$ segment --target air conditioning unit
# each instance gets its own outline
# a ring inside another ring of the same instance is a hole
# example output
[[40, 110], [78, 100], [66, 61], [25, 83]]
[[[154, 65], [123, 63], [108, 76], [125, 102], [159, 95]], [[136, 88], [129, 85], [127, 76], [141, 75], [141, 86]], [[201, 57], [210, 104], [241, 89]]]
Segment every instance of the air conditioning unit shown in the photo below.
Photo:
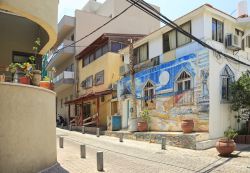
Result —
[[120, 75], [122, 76], [128, 73], [129, 73], [129, 66], [130, 65], [126, 64], [120, 67]]
[[226, 37], [226, 46], [228, 49], [235, 50], [240, 50], [241, 48], [241, 37], [234, 34], [227, 34]]

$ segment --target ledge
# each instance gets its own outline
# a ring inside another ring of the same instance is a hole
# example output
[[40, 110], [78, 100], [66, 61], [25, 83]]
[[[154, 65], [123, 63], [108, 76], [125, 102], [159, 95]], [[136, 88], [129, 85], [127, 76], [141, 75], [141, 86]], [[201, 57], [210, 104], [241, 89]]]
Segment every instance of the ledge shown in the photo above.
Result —
[[45, 88], [35, 86], [31, 85], [28, 85], [16, 83], [4, 82], [0, 82], [0, 85], [6, 85], [13, 86], [22, 87], [29, 88], [42, 91], [50, 93], [56, 95], [56, 93], [55, 92]]

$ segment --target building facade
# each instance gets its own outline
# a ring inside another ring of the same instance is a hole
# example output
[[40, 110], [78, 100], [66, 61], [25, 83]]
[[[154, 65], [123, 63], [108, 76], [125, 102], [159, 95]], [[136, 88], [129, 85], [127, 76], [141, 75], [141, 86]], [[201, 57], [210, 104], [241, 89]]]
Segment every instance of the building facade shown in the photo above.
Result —
[[[233, 57], [243, 63], [239, 63], [228, 59], [215, 53], [211, 50], [200, 45], [186, 36], [167, 26], [163, 27], [144, 38], [138, 41], [134, 45], [134, 56], [136, 73], [135, 78], [137, 105], [137, 117], [141, 110], [148, 109], [151, 116], [150, 125], [150, 130], [155, 131], [181, 131], [181, 120], [185, 118], [193, 119], [195, 124], [194, 131], [199, 132], [209, 132], [209, 139], [214, 139], [223, 136], [224, 132], [229, 126], [236, 127], [235, 114], [230, 109], [230, 95], [229, 86], [232, 81], [237, 79], [241, 74], [249, 68], [250, 61], [249, 60], [249, 23], [250, 19], [245, 15], [238, 18], [235, 18], [216, 9], [210, 5], [206, 4], [179, 18], [175, 22], [184, 30], [213, 47]], [[123, 77], [118, 83], [118, 88], [119, 112], [122, 116], [122, 128], [128, 128], [128, 120], [131, 115], [130, 109], [131, 107], [131, 85], [128, 68], [129, 60], [129, 49], [127, 48], [121, 51], [124, 56], [124, 63], [121, 70]]]
[[71, 119], [71, 124], [78, 126], [99, 126], [106, 130], [107, 126], [107, 119], [118, 112], [117, 108], [118, 103], [116, 98], [116, 83], [120, 78], [119, 73], [119, 69], [122, 64], [122, 60], [118, 51], [128, 45], [128, 39], [132, 38], [137, 40], [142, 37], [142, 35], [122, 34], [105, 33], [92, 43], [77, 56], [78, 68], [80, 71], [79, 76], [79, 80], [82, 82], [78, 84], [77, 89], [79, 92], [80, 97], [77, 98], [66, 103], [68, 107], [68, 112], [71, 112], [73, 107], [76, 111], [69, 115], [69, 119]]
[[[82, 73], [83, 73], [81, 64], [77, 61], [75, 61], [75, 57], [104, 33], [129, 34], [149, 34], [160, 27], [160, 22], [143, 13], [139, 9], [132, 7], [116, 19], [111, 22], [107, 25], [103, 27], [93, 34], [71, 46], [64, 49], [60, 50], [64, 45], [69, 45], [73, 42], [81, 39], [94, 30], [113, 18], [125, 9], [131, 5], [125, 0], [106, 0], [103, 4], [94, 0], [89, 0], [83, 8], [75, 11], [75, 17], [64, 16], [58, 25], [58, 40], [52, 51], [53, 52], [53, 56], [47, 66], [47, 70], [51, 70], [55, 66], [56, 72], [54, 81], [55, 83], [55, 90], [57, 94], [57, 114], [61, 115], [68, 120], [68, 107], [64, 103], [82, 96], [82, 92], [78, 90], [78, 86], [82, 83]], [[73, 114], [75, 107], [71, 107], [71, 114]], [[160, 8], [155, 6], [158, 10]], [[127, 27], [132, 26], [134, 27]]]

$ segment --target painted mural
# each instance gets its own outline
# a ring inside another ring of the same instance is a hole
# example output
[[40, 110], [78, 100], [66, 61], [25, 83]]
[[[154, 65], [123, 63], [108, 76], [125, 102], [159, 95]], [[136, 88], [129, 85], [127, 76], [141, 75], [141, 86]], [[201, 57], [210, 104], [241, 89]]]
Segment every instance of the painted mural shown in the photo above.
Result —
[[[139, 72], [135, 74], [136, 82], [136, 94], [138, 109], [138, 111], [145, 109], [149, 109], [151, 115], [150, 130], [155, 131], [181, 131], [181, 120], [184, 118], [192, 118], [195, 123], [194, 131], [208, 131], [209, 107], [209, 86], [208, 82], [209, 74], [209, 55], [207, 50], [203, 49], [189, 55], [181, 57], [169, 62]], [[130, 77], [125, 77], [118, 82], [118, 97], [121, 103], [130, 92]]]

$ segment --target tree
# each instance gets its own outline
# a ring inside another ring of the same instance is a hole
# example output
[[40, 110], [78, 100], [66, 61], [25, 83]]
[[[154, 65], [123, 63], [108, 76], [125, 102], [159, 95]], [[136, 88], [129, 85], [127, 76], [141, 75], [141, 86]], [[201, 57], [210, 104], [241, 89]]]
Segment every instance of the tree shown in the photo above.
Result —
[[[236, 81], [232, 83], [230, 87], [231, 91], [231, 109], [238, 112], [238, 116], [236, 116], [238, 124], [239, 124], [241, 120], [248, 120], [249, 122], [250, 114], [250, 71], [245, 71], [247, 72], [243, 73], [241, 77]], [[249, 127], [248, 128], [249, 130]]]

